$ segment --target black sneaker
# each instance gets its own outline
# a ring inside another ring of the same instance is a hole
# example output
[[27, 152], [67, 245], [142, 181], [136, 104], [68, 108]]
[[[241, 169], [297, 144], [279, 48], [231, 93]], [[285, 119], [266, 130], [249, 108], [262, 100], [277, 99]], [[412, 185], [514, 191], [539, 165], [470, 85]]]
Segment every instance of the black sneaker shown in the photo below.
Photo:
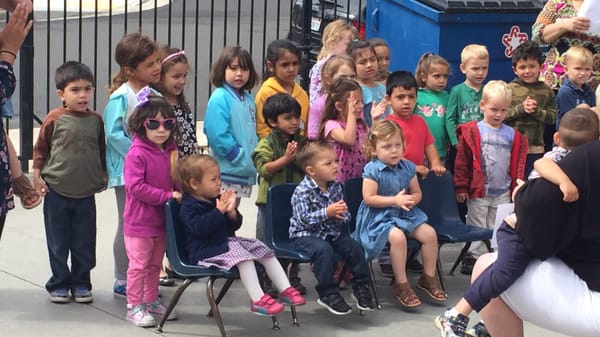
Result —
[[384, 277], [394, 277], [393, 269], [391, 264], [379, 264], [380, 269], [381, 273]]
[[290, 277], [290, 285], [300, 292], [301, 295], [305, 295], [307, 293], [307, 289], [301, 282], [301, 278], [299, 277]]
[[448, 309], [441, 315], [437, 316], [434, 320], [435, 325], [440, 331], [442, 337], [465, 337], [465, 331], [469, 322], [469, 318], [459, 313], [455, 316], [451, 316], [450, 309]]
[[346, 315], [351, 313], [352, 311], [351, 307], [347, 304], [343, 297], [339, 293], [335, 293], [327, 296], [324, 296], [317, 299], [317, 303], [323, 307], [327, 309], [332, 313], [336, 315]]
[[470, 337], [491, 337], [491, 336], [488, 331], [483, 322], [484, 321], [480, 321], [470, 329], [466, 332], [465, 336]]
[[351, 296], [356, 302], [356, 304], [359, 310], [368, 311], [373, 311], [374, 307], [371, 293], [369, 289], [366, 285], [362, 285], [355, 288]]
[[474, 266], [476, 260], [474, 257], [470, 256], [465, 256], [461, 264], [460, 273], [464, 275], [471, 275], [473, 270], [473, 266]]

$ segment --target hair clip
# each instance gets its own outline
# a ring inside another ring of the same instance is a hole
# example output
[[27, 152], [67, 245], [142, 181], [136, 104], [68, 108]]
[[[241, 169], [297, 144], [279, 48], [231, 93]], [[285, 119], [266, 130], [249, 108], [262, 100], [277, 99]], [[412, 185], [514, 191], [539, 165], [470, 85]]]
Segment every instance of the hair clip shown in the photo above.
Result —
[[352, 41], [355, 42], [359, 42], [362, 41], [358, 38], [356, 38]]
[[150, 97], [152, 94], [152, 92], [149, 86], [144, 86], [136, 95], [136, 96], [138, 100], [137, 105], [136, 103], [135, 108], [138, 108], [142, 106], [148, 102]]
[[177, 56], [184, 55], [186, 55], [185, 54], [184, 50], [180, 50], [180, 51], [172, 53], [167, 56], [163, 59], [161, 63], [163, 64], [173, 58]]

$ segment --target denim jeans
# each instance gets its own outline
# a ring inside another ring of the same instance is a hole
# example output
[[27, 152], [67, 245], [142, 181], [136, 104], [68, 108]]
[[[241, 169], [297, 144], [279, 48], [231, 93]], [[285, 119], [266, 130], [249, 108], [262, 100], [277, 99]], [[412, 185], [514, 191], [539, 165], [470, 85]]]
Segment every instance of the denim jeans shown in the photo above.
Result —
[[313, 236], [294, 238], [293, 242], [296, 247], [307, 252], [311, 257], [315, 276], [317, 280], [316, 290], [321, 298], [339, 292], [337, 281], [333, 278], [336, 261], [342, 259], [346, 261], [353, 275], [352, 282], [354, 288], [365, 285], [369, 280], [370, 275], [363, 248], [347, 234], [343, 232], [337, 240], [324, 240]]
[[[49, 292], [59, 288], [71, 289], [77, 287], [83, 287], [91, 289], [90, 272], [96, 263], [95, 251], [96, 243], [96, 208], [94, 195], [82, 198], [71, 198], [60, 195], [51, 189], [45, 197], [43, 209], [47, 244], [52, 275], [46, 284], [46, 288]], [[67, 263], [70, 253], [71, 270]]]

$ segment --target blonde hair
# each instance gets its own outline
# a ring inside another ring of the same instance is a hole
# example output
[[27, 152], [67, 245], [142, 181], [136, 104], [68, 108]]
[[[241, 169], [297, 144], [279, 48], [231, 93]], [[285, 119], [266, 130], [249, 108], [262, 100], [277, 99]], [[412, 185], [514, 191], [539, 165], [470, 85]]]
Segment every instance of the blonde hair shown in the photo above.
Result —
[[365, 156], [368, 160], [372, 160], [376, 157], [374, 153], [375, 153], [376, 146], [379, 141], [388, 140], [394, 135], [399, 134], [404, 144], [404, 139], [403, 132], [399, 125], [392, 121], [386, 120], [381, 120], [379, 121], [375, 121], [368, 135], [367, 141], [363, 142], [363, 152]]
[[469, 60], [473, 58], [478, 59], [489, 59], [489, 54], [486, 46], [477, 44], [469, 44], [464, 47], [461, 53], [461, 64], [466, 64]]
[[351, 40], [355, 39], [358, 36], [356, 28], [349, 23], [343, 20], [339, 19], [328, 23], [324, 29], [322, 35], [322, 47], [317, 58], [318, 61], [331, 53], [331, 45], [339, 41], [343, 36], [346, 32], [350, 32], [352, 36], [351, 35]]
[[584, 64], [589, 65], [593, 65], [593, 55], [590, 50], [582, 46], [577, 45], [569, 48], [563, 55], [563, 63], [568, 65], [569, 61], [573, 60], [574, 61], [578, 61]]
[[173, 172], [173, 179], [181, 184], [183, 191], [187, 193], [192, 193], [193, 190], [190, 184], [191, 178], [201, 182], [205, 170], [212, 166], [218, 166], [217, 161], [211, 156], [204, 154], [192, 154], [177, 161], [177, 163]]
[[[356, 72], [356, 66], [354, 60], [348, 55], [337, 55], [328, 59], [323, 66], [321, 76], [324, 92], [329, 92], [329, 87], [332, 83], [335, 75], [344, 64], [348, 66]], [[325, 83], [329, 82], [329, 84]]]
[[415, 72], [415, 77], [420, 88], [424, 88], [426, 84], [426, 79], [429, 74], [432, 70], [432, 66], [445, 66], [449, 72], [450, 68], [448, 61], [441, 56], [429, 52], [425, 52], [420, 58], [417, 64]]
[[482, 93], [482, 100], [487, 101], [493, 98], [503, 99], [510, 103], [512, 99], [512, 90], [505, 81], [499, 80], [492, 80], [487, 83], [484, 87]]

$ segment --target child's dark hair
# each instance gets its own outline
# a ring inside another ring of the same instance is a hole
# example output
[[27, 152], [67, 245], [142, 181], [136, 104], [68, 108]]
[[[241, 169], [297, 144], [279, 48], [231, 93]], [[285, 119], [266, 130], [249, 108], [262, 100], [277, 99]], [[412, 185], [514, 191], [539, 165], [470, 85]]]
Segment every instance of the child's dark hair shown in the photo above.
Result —
[[581, 145], [598, 139], [600, 135], [599, 128], [599, 117], [592, 109], [580, 107], [581, 108], [575, 108], [569, 111], [561, 118], [558, 131], [561, 147], [569, 150]]
[[222, 87], [226, 84], [225, 77], [225, 70], [230, 67], [232, 62], [237, 58], [238, 63], [241, 68], [249, 71], [249, 75], [248, 82], [240, 89], [250, 91], [257, 83], [258, 79], [258, 75], [254, 66], [251, 56], [248, 51], [239, 46], [228, 46], [223, 48], [222, 52], [216, 61], [212, 64], [210, 74], [210, 82], [217, 87]]
[[367, 41], [371, 46], [375, 48], [375, 47], [384, 46], [389, 48], [389, 46], [387, 42], [384, 39], [376, 37], [374, 37], [367, 40]]
[[448, 61], [441, 56], [428, 52], [422, 55], [419, 60], [415, 72], [415, 76], [417, 83], [420, 88], [424, 88], [426, 84], [426, 79], [429, 74], [432, 70], [433, 66], [445, 66], [449, 72], [450, 68]]
[[537, 61], [540, 65], [543, 64], [544, 60], [543, 54], [537, 43], [533, 41], [529, 40], [519, 45], [513, 52], [511, 62], [512, 60], [512, 67], [516, 66], [517, 62], [521, 60], [533, 59]]
[[349, 95], [351, 91], [360, 90], [361, 88], [359, 84], [355, 80], [344, 78], [335, 79], [329, 88], [326, 100], [323, 114], [320, 125], [319, 134], [319, 139], [324, 139], [325, 137], [324, 133], [325, 125], [328, 120], [334, 120], [338, 119], [338, 112], [335, 106], [337, 102], [342, 102], [346, 106]]
[[414, 76], [409, 71], [402, 70], [396, 71], [391, 73], [388, 77], [386, 84], [386, 91], [387, 95], [392, 95], [393, 89], [397, 87], [400, 87], [407, 90], [414, 89], [416, 93], [418, 89], [418, 83]]
[[358, 56], [359, 50], [366, 49], [370, 49], [375, 56], [377, 54], [376, 53], [373, 46], [367, 41], [361, 40], [354, 40], [349, 46], [347, 49], [347, 54], [353, 58], [355, 61]]
[[[167, 72], [168, 72], [170, 68], [179, 63], [183, 63], [189, 66], [188, 60], [183, 50], [176, 48], [172, 48], [168, 46], [163, 46], [160, 51], [160, 57], [162, 61], [161, 72], [161, 80], [157, 83], [151, 85], [158, 91], [164, 94], [167, 91], [163, 85], [163, 81]], [[176, 96], [177, 103], [182, 109], [185, 113], [191, 111], [188, 102], [185, 97], [183, 92]]]
[[[171, 105], [162, 97], [154, 95], [151, 95], [145, 103], [135, 108], [131, 116], [128, 120], [128, 130], [130, 133], [134, 133], [138, 136], [146, 138], [146, 130], [144, 125], [144, 121], [149, 118], [154, 118], [160, 113], [164, 119], [171, 118], [176, 118], [175, 113]], [[179, 127], [176, 127], [171, 131], [169, 139], [165, 143], [177, 138], [178, 131]]]
[[154, 41], [147, 36], [139, 33], [131, 33], [124, 36], [117, 44], [115, 50], [115, 60], [120, 67], [120, 70], [113, 76], [111, 85], [108, 90], [110, 95], [113, 92], [128, 80], [125, 68], [135, 69], [143, 61], [154, 53], [159, 51], [159, 48], [155, 41]]
[[274, 73], [269, 69], [275, 67], [278, 60], [283, 56], [286, 51], [296, 55], [298, 58], [298, 64], [301, 59], [301, 55], [300, 51], [297, 47], [292, 41], [285, 39], [273, 40], [268, 46], [266, 52], [265, 67], [265, 71], [263, 75], [263, 81], [267, 80], [270, 77], [274, 76]]
[[317, 155], [325, 150], [333, 150], [332, 146], [329, 142], [323, 141], [311, 141], [302, 147], [297, 153], [295, 157], [296, 162], [298, 166], [306, 173], [306, 167], [314, 164], [314, 160]]
[[65, 87], [70, 83], [79, 80], [85, 80], [90, 82], [93, 87], [94, 85], [94, 76], [92, 72], [88, 66], [80, 62], [76, 61], [67, 61], [56, 69], [55, 78], [56, 88], [59, 90], [64, 91]]
[[190, 184], [190, 180], [194, 179], [201, 182], [205, 169], [211, 166], [218, 166], [218, 162], [211, 156], [204, 154], [192, 154], [177, 161], [177, 163], [173, 172], [173, 180], [177, 181], [181, 185], [184, 192], [189, 193], [193, 193], [193, 190]]
[[385, 120], [381, 120], [379, 121], [375, 121], [368, 135], [367, 141], [363, 142], [363, 153], [368, 160], [376, 159], [375, 152], [377, 142], [390, 139], [394, 134], [399, 134], [404, 144], [404, 137], [403, 132], [399, 125], [393, 121]]
[[299, 103], [293, 97], [288, 94], [284, 93], [277, 93], [267, 98], [264, 104], [263, 111], [263, 116], [265, 121], [269, 127], [273, 128], [269, 121], [277, 121], [278, 116], [286, 113], [293, 112], [295, 116], [299, 118], [301, 114], [301, 107]]

